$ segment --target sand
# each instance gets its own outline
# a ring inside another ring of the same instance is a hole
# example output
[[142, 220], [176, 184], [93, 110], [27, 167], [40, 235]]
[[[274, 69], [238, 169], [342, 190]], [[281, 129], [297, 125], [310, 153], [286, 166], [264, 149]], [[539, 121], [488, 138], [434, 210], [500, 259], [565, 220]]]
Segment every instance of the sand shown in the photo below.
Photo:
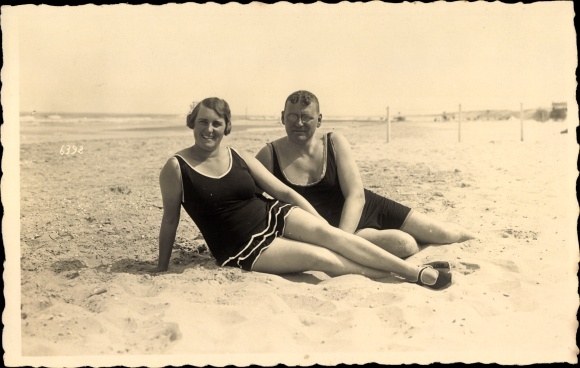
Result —
[[[342, 132], [350, 141], [366, 187], [439, 219], [460, 223], [477, 233], [479, 238], [459, 244], [428, 246], [408, 260], [417, 264], [433, 260], [449, 260], [455, 283], [444, 291], [435, 291], [392, 278], [374, 280], [355, 275], [332, 278], [318, 272], [278, 276], [217, 267], [195, 225], [183, 210], [169, 272], [152, 277], [143, 270], [156, 262], [158, 230], [162, 213], [158, 177], [162, 165], [176, 151], [192, 143], [191, 132], [182, 128], [108, 131], [79, 126], [59, 135], [42, 126], [23, 126], [20, 150], [20, 245], [5, 243], [21, 268], [15, 295], [6, 296], [21, 305], [5, 330], [5, 361], [47, 366], [112, 365], [216, 365], [275, 364], [298, 365], [378, 362], [383, 364], [447, 362], [496, 362], [502, 364], [553, 362], [577, 362], [576, 334], [578, 242], [575, 228], [578, 212], [574, 189], [578, 148], [573, 135], [577, 122], [525, 122], [522, 143], [519, 121], [464, 122], [459, 143], [457, 123], [392, 123], [391, 140], [387, 144], [385, 123], [325, 123], [319, 130]], [[265, 143], [283, 135], [283, 129], [274, 123], [242, 130], [235, 130], [223, 143], [255, 154]], [[83, 146], [83, 154], [59, 154], [67, 145]]]

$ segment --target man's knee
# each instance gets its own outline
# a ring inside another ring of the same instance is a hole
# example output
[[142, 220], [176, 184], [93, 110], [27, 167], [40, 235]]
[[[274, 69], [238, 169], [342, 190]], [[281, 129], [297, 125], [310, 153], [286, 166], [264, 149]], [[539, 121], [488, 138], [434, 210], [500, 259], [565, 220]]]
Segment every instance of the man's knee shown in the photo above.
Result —
[[397, 242], [396, 251], [395, 255], [401, 258], [405, 258], [417, 253], [420, 249], [418, 244], [414, 237], [409, 234], [403, 232], [399, 232], [394, 240]]
[[416, 253], [420, 250], [417, 242], [414, 237], [407, 233], [400, 230], [395, 230], [391, 229], [387, 230], [363, 229], [357, 234], [375, 244], [392, 254], [400, 258], [406, 258]]

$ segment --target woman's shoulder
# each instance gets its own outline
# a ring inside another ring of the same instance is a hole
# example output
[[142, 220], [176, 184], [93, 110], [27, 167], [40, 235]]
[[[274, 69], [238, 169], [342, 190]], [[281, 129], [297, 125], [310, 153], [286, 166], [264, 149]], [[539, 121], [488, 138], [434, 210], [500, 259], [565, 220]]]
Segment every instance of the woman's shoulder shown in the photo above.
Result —
[[169, 157], [166, 161], [165, 166], [172, 166], [174, 167], [179, 166], [178, 156], [182, 158], [182, 155], [179, 153], [175, 153], [175, 154]]
[[176, 152], [171, 156], [167, 159], [167, 163], [173, 162], [178, 163], [178, 162], [177, 158], [179, 157], [183, 159], [189, 157], [188, 152], [188, 148], [186, 148]]
[[236, 155], [245, 160], [247, 160], [247, 159], [250, 155], [247, 151], [229, 146], [227, 148], [229, 152], [233, 155]]
[[181, 178], [181, 168], [176, 156], [171, 156], [173, 157], [168, 158], [160, 173], [159, 178], [161, 187], [164, 188], [174, 187]]
[[180, 169], [180, 163], [178, 159], [179, 158], [180, 158], [186, 162], [187, 162], [188, 154], [187, 155], [188, 149], [189, 148], [186, 148], [176, 152], [168, 158], [167, 159], [164, 165], [164, 169], [174, 169], [171, 171], [175, 171]]
[[186, 147], [174, 153], [171, 157], [172, 158], [176, 156], [189, 156], [188, 152], [190, 151], [191, 147]]
[[247, 151], [245, 150], [241, 150], [231, 147], [229, 147], [231, 152], [232, 152], [232, 157], [233, 159], [235, 155], [241, 159], [246, 166], [251, 167], [255, 167], [256, 163], [260, 164], [259, 163], [259, 160]]

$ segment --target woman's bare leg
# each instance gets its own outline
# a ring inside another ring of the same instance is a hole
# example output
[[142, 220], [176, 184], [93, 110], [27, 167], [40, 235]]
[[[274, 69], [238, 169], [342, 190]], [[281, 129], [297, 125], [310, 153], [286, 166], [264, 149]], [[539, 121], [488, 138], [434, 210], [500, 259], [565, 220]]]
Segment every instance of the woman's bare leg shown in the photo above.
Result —
[[419, 243], [440, 244], [447, 244], [461, 242], [476, 238], [475, 234], [457, 224], [437, 220], [417, 211], [412, 211], [401, 228], [400, 230], [412, 235]]
[[394, 255], [401, 258], [405, 258], [417, 253], [420, 249], [414, 237], [407, 233], [400, 230], [394, 230], [390, 229], [384, 230], [379, 230], [371, 228], [365, 228], [357, 232], [356, 235], [365, 239]]
[[275, 274], [283, 274], [310, 271], [321, 271], [331, 276], [337, 276], [349, 274], [358, 274], [374, 279], [388, 277], [391, 273], [366, 267], [352, 261], [326, 248], [281, 237], [277, 237], [268, 248], [263, 251], [254, 264], [252, 270], [253, 271]]
[[[299, 208], [295, 208], [286, 219], [286, 226], [284, 232], [284, 237], [303, 242], [318, 245], [333, 251], [354, 262], [366, 267], [388, 272], [393, 272], [410, 281], [417, 281], [420, 267], [407, 262], [362, 238], [334, 227]], [[438, 276], [438, 272], [432, 268], [423, 272], [424, 281], [429, 284], [435, 282]]]

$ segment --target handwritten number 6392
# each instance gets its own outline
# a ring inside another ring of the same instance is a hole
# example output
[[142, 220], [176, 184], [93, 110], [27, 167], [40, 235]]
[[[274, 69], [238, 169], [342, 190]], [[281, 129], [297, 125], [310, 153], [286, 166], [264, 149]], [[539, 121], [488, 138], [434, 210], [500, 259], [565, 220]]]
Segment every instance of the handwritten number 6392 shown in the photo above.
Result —
[[83, 147], [82, 145], [78, 147], [75, 145], [62, 145], [60, 150], [60, 154], [63, 155], [67, 155], [71, 154], [72, 155], [78, 153], [78, 154], [82, 154], [83, 152]]

